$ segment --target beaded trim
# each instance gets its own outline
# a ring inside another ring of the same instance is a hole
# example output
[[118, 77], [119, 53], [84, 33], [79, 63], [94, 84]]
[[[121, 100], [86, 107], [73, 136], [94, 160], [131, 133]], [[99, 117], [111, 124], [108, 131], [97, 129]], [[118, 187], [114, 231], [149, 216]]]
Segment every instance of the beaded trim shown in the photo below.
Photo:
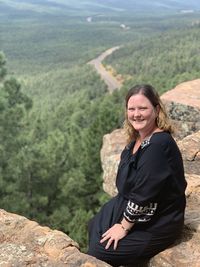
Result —
[[140, 206], [129, 200], [125, 211], [124, 213], [124, 217], [130, 222], [145, 222], [149, 221], [156, 211], [157, 209], [158, 203], [150, 203], [146, 206]]
[[142, 141], [141, 146], [142, 149], [148, 145], [150, 144], [150, 140], [152, 135], [150, 136], [146, 139]]

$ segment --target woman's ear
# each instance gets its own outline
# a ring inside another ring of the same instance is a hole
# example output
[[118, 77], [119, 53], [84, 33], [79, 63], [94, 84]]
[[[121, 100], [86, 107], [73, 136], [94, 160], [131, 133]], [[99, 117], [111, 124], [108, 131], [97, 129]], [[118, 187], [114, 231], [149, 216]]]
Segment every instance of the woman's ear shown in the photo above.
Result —
[[157, 104], [155, 108], [156, 112], [157, 117], [158, 116], [160, 111], [160, 106], [158, 105]]

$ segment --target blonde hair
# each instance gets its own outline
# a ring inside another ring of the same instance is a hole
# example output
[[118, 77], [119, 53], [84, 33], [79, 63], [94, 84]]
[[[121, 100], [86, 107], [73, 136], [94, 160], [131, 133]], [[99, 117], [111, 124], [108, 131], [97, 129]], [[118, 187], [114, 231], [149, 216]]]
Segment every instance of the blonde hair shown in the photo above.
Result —
[[159, 111], [158, 116], [155, 121], [158, 128], [164, 131], [168, 132], [173, 133], [173, 128], [163, 103], [162, 102], [158, 94], [154, 88], [150, 85], [146, 84], [141, 84], [143, 85], [137, 85], [131, 88], [128, 92], [125, 98], [125, 116], [124, 127], [123, 127], [127, 135], [127, 141], [128, 143], [137, 138], [138, 134], [138, 133], [133, 127], [130, 123], [127, 116], [127, 110], [128, 102], [131, 96], [135, 95], [140, 94], [144, 95], [151, 103], [155, 108], [159, 105]]

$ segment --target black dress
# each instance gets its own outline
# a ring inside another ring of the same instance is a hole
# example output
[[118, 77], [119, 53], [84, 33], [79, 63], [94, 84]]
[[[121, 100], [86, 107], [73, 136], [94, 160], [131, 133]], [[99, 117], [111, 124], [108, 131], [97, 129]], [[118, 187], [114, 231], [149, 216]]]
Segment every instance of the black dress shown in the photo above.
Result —
[[[184, 222], [185, 200], [185, 193], [186, 183], [184, 173], [182, 158], [176, 143], [170, 134], [166, 132], [158, 132], [153, 134], [151, 138], [142, 143], [137, 152], [133, 156], [132, 152], [135, 141], [126, 146], [121, 155], [121, 160], [119, 164], [116, 182], [118, 194], [103, 206], [100, 211], [91, 221], [89, 225], [89, 247], [88, 254], [106, 262], [113, 266], [128, 265], [133, 265], [143, 260], [151, 257], [163, 250], [173, 243], [180, 233]], [[129, 234], [119, 241], [117, 249], [113, 250], [113, 244], [107, 251], [105, 248], [107, 241], [101, 244], [100, 240], [103, 233], [116, 223], [120, 223], [123, 218], [130, 222], [135, 222]]]

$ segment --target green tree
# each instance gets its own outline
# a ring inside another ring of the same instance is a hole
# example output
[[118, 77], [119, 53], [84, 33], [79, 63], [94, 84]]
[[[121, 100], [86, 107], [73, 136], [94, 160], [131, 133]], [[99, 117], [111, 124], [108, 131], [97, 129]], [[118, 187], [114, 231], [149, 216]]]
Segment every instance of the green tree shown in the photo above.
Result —
[[0, 186], [1, 198], [1, 207], [7, 208], [12, 211], [18, 210], [18, 205], [24, 205], [20, 201], [20, 193], [17, 198], [17, 200], [16, 196], [18, 192], [18, 178], [19, 180], [18, 172], [19, 168], [16, 164], [16, 157], [24, 143], [23, 134], [22, 134], [26, 124], [25, 117], [26, 119], [26, 113], [31, 109], [32, 105], [31, 99], [21, 92], [21, 87], [17, 80], [13, 78], [6, 79], [5, 58], [1, 53], [0, 60], [1, 86], [0, 91], [0, 110], [1, 108], [0, 117], [0, 148], [1, 152], [0, 161], [0, 180], [1, 188]]

